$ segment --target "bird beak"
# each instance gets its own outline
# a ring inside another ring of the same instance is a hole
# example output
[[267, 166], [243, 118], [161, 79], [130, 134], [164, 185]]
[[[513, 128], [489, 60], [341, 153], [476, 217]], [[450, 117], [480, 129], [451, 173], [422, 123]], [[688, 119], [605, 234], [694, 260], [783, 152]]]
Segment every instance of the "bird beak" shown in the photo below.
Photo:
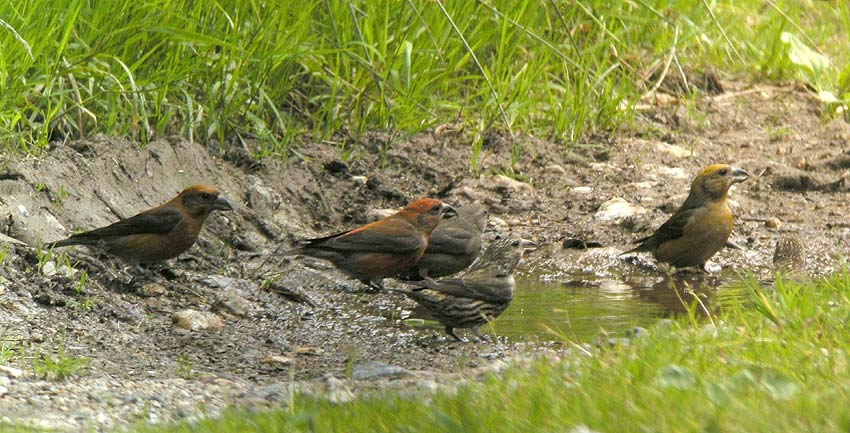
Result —
[[737, 183], [745, 181], [750, 177], [750, 174], [746, 171], [742, 169], [736, 167], [732, 167], [732, 183]]
[[230, 211], [234, 210], [229, 201], [223, 197], [218, 197], [214, 203], [212, 208], [216, 210]]
[[453, 207], [449, 205], [444, 203], [442, 206], [442, 219], [447, 219], [453, 217], [457, 217], [457, 212]]

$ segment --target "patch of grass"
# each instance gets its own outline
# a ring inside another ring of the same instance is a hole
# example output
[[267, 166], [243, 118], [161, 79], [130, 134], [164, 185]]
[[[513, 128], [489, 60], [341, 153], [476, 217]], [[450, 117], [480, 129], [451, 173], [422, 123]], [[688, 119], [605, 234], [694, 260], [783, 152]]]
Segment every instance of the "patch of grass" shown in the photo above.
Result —
[[7, 364], [15, 357], [20, 353], [21, 347], [20, 343], [16, 341], [10, 340], [4, 337], [0, 333], [0, 365], [4, 365]]
[[79, 357], [67, 354], [63, 343], [59, 345], [55, 354], [51, 355], [46, 353], [36, 353], [32, 361], [32, 371], [38, 376], [47, 379], [62, 380], [79, 374], [87, 367], [92, 359], [85, 357]]
[[318, 398], [295, 398], [290, 407], [266, 413], [248, 413], [234, 408], [219, 418], [186, 425], [140, 428], [140, 432], [264, 431], [375, 432], [418, 431], [462, 432], [523, 431], [569, 431], [576, 428], [604, 431], [702, 432], [707, 431], [736, 431], [759, 432], [792, 431], [827, 432], [848, 430], [850, 418], [846, 408], [850, 400], [850, 343], [846, 333], [850, 323], [850, 273], [844, 271], [826, 279], [801, 284], [779, 280], [773, 289], [763, 288], [753, 281], [744, 281], [743, 297], [732, 297], [711, 320], [697, 323], [686, 317], [653, 328], [627, 346], [592, 350], [590, 356], [582, 350], [560, 361], [537, 360], [528, 368], [513, 368], [460, 387], [456, 392], [413, 395], [381, 391], [368, 394], [349, 403], [332, 404]]
[[193, 363], [191, 359], [188, 355], [179, 355], [177, 358], [177, 376], [184, 379], [190, 379], [196, 376]]
[[49, 143], [103, 134], [146, 142], [174, 134], [227, 147], [243, 147], [258, 157], [287, 156], [301, 140], [332, 141], [346, 159], [358, 153], [351, 148], [361, 132], [378, 129], [408, 133], [447, 123], [460, 124], [475, 150], [469, 165], [476, 170], [483, 131], [523, 132], [571, 143], [595, 133], [609, 133], [633, 116], [632, 108], [655, 83], [646, 78], [662, 70], [683, 75], [683, 65], [699, 69], [710, 66], [724, 71], [775, 80], [807, 76], [790, 59], [783, 32], [832, 62], [814, 75], [818, 87], [835, 91], [840, 99], [847, 95], [847, 28], [850, 12], [847, 2], [790, 0], [761, 2], [640, 0], [631, 2], [496, 0], [477, 2], [458, 0], [259, 2], [174, 1], [165, 9], [159, 1], [34, 0], [0, 3], [0, 139], [8, 149], [37, 153]]

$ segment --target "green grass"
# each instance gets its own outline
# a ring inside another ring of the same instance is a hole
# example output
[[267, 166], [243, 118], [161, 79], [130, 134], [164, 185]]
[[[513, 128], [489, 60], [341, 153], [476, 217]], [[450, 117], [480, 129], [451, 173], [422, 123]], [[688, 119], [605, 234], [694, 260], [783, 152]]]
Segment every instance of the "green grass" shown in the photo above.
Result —
[[[363, 131], [386, 130], [397, 132], [384, 148], [409, 134], [443, 123], [459, 123], [472, 149], [480, 150], [486, 132], [528, 133], [568, 143], [611, 132], [631, 118], [633, 104], [655, 84], [649, 77], [712, 66], [745, 79], [782, 80], [807, 77], [842, 97], [850, 86], [850, 68], [845, 71], [850, 7], [843, 1], [638, 0], [626, 2], [592, 1], [521, 1], [413, 0], [265, 2], [161, 1], [26, 0], [0, 3], [0, 139], [8, 150], [38, 153], [51, 142], [102, 134], [127, 137], [142, 143], [173, 134], [226, 147], [244, 147], [257, 157], [297, 154], [297, 144], [307, 140], [328, 142], [345, 153]], [[788, 30], [804, 44], [822, 52], [833, 62], [813, 78], [788, 60], [788, 47], [779, 36]]]
[[70, 355], [66, 352], [64, 343], [61, 343], [54, 355], [48, 354], [38, 350], [33, 357], [31, 365], [32, 370], [35, 375], [44, 379], [63, 380], [82, 373], [87, 367], [91, 360], [90, 358]]
[[148, 432], [314, 431], [319, 432], [419, 432], [567, 431], [580, 425], [599, 432], [710, 432], [733, 431], [760, 432], [792, 431], [823, 432], [846, 431], [850, 428], [850, 337], [850, 273], [845, 271], [823, 280], [801, 284], [779, 282], [775, 291], [759, 288], [756, 283], [747, 283], [746, 297], [727, 303], [723, 311], [701, 323], [685, 318], [654, 328], [628, 346], [592, 351], [592, 357], [577, 349], [575, 355], [558, 362], [536, 361], [531, 368], [515, 368], [460, 388], [455, 394], [442, 392], [400, 395], [389, 392], [374, 392], [349, 403], [333, 404], [313, 398], [296, 397], [289, 407], [264, 414], [232, 410], [219, 419], [201, 421], [192, 425], [148, 427], [133, 431]]

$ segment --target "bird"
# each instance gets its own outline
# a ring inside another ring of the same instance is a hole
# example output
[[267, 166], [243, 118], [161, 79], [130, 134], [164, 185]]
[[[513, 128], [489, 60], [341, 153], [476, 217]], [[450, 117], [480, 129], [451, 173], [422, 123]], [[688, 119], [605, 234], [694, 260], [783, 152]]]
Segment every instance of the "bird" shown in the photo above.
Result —
[[457, 212], [458, 216], [447, 220], [441, 221], [431, 234], [427, 248], [423, 256], [413, 267], [400, 277], [405, 280], [420, 280], [426, 278], [437, 278], [455, 274], [469, 267], [474, 261], [480, 252], [482, 244], [482, 235], [486, 227], [487, 221], [486, 207], [478, 202], [458, 208]]
[[174, 198], [166, 203], [110, 225], [89, 231], [75, 234], [66, 239], [46, 244], [46, 249], [51, 249], [75, 245], [83, 245], [103, 249], [108, 253], [135, 264], [148, 264], [165, 261], [178, 256], [187, 250], [194, 244], [207, 217], [215, 210], [232, 211], [233, 207], [220, 193], [215, 187], [204, 185], [195, 185], [185, 189]]
[[305, 240], [301, 246], [285, 252], [285, 255], [304, 255], [326, 260], [330, 262], [345, 274], [379, 291], [383, 290], [382, 280], [403, 273], [416, 264], [423, 255], [428, 245], [430, 234], [442, 219], [457, 216], [456, 210], [451, 206], [433, 198], [424, 198], [413, 202], [389, 217], [343, 232], [323, 237]]
[[650, 236], [634, 241], [640, 245], [620, 255], [641, 252], [651, 252], [658, 261], [667, 263], [677, 268], [698, 267], [705, 271], [705, 263], [721, 249], [726, 246], [733, 228], [733, 216], [727, 202], [728, 189], [734, 184], [747, 180], [750, 175], [745, 170], [725, 164], [713, 164], [702, 170], [692, 182], [689, 194], [680, 208]]
[[469, 328], [478, 340], [486, 340], [478, 328], [499, 316], [512, 302], [515, 291], [514, 270], [525, 253], [537, 249], [537, 244], [531, 241], [512, 236], [494, 240], [468, 269], [458, 276], [434, 280], [430, 279], [409, 282], [414, 288], [392, 288], [391, 290], [408, 296], [427, 310], [430, 315], [445, 327], [445, 333], [459, 342], [464, 341], [455, 334], [454, 328]]
[[773, 259], [774, 270], [782, 274], [787, 278], [794, 279], [799, 279], [806, 276], [806, 266], [805, 245], [799, 238], [789, 235], [784, 236], [777, 240], [774, 252]]

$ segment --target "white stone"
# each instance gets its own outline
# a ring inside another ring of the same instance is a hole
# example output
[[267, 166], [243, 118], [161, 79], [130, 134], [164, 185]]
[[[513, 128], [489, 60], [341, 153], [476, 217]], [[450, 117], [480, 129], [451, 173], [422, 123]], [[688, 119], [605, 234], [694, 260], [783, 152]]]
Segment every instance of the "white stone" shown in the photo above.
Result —
[[694, 151], [685, 149], [677, 145], [673, 145], [661, 142], [657, 142], [655, 147], [657, 152], [665, 153], [677, 158], [681, 158], [690, 157], [694, 155]]
[[368, 221], [375, 221], [383, 219], [397, 213], [400, 209], [370, 209], [366, 215]]
[[554, 164], [547, 166], [544, 170], [546, 173], [551, 175], [558, 176], [562, 176], [566, 175], [566, 172], [565, 168], [560, 165]]
[[220, 317], [212, 313], [201, 312], [191, 309], [186, 309], [175, 313], [172, 317], [173, 323], [180, 328], [192, 331], [203, 331], [207, 330], [220, 331], [223, 329], [223, 323]]
[[15, 378], [20, 378], [23, 374], [23, 370], [9, 366], [0, 365], [0, 373], [8, 377]]
[[503, 175], [495, 175], [490, 178], [491, 188], [496, 189], [501, 188], [513, 191], [528, 191], [533, 189], [529, 184], [511, 178]]
[[689, 177], [683, 168], [679, 167], [675, 167], [659, 166], [657, 169], [660, 174], [666, 176], [680, 179]]
[[598, 210], [594, 215], [594, 218], [599, 221], [618, 221], [626, 218], [645, 213], [646, 209], [628, 202], [624, 199], [620, 197], [615, 197], [601, 204]]

